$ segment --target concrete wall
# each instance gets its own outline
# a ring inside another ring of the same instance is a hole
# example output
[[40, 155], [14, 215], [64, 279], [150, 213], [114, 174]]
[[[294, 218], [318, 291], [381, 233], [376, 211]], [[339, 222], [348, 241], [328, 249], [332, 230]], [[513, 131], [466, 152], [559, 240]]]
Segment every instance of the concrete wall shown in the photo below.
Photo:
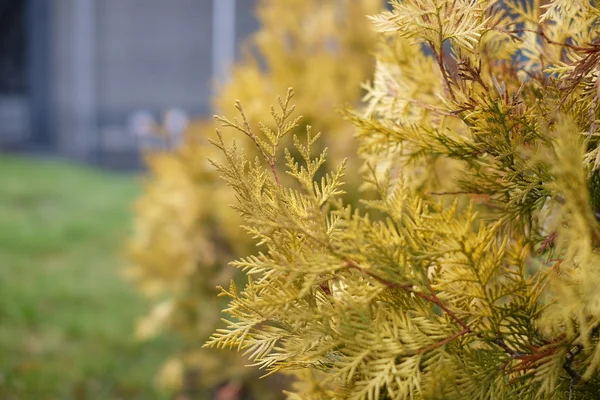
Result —
[[30, 119], [29, 110], [29, 102], [25, 96], [17, 95], [10, 96], [8, 95], [0, 95], [0, 149], [5, 149], [9, 150], [13, 148], [18, 148], [21, 143], [29, 139], [29, 134], [30, 128], [29, 123]]
[[[251, 34], [259, 29], [259, 25], [254, 13], [255, 5], [258, 0], [237, 0], [236, 5], [236, 25], [235, 27], [236, 39], [238, 43], [238, 49], [239, 51], [240, 44]], [[237, 54], [239, 57], [239, 52]]]
[[[213, 0], [51, 0], [53, 5], [50, 15], [51, 43], [51, 68], [52, 130], [60, 151], [77, 158], [100, 162], [120, 152], [125, 159], [135, 157], [139, 145], [138, 140], [127, 128], [128, 119], [136, 110], [147, 110], [158, 118], [167, 109], [177, 107], [193, 117], [208, 114], [212, 87]], [[237, 0], [236, 24], [236, 37], [241, 40], [257, 26], [252, 14], [254, 0]]]
[[103, 84], [98, 87], [98, 106], [101, 123], [113, 123], [121, 120], [132, 110], [139, 108], [160, 111], [167, 105], [178, 106], [190, 112], [198, 113], [207, 112], [211, 76], [212, 10], [212, 0], [104, 0], [98, 2], [97, 25], [98, 54], [96, 59], [98, 67], [97, 80]]
[[25, 65], [29, 57], [27, 53], [27, 32], [28, 12], [27, 2], [23, 1], [0, 2], [0, 150], [11, 150], [19, 147], [21, 143], [30, 139], [30, 103], [26, 93], [28, 84], [27, 79], [27, 72]]
[[51, 98], [51, 130], [55, 145], [60, 151], [71, 155], [85, 153], [87, 146], [83, 136], [77, 133], [75, 117], [81, 112], [76, 102], [74, 72], [76, 68], [74, 60], [74, 40], [75, 0], [54, 1], [50, 16], [51, 44], [50, 69], [49, 73]]

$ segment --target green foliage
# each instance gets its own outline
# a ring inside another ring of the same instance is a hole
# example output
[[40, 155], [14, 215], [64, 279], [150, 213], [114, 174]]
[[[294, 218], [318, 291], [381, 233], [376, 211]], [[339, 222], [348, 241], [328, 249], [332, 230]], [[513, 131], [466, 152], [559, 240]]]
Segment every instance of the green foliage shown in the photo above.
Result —
[[[220, 293], [229, 299], [227, 327], [216, 331], [205, 346], [237, 348], [267, 372], [294, 371], [300, 379], [288, 399], [596, 399], [600, 383], [600, 310], [598, 301], [600, 232], [597, 219], [598, 99], [597, 67], [600, 59], [596, 25], [600, 10], [596, 1], [552, 1], [543, 6], [539, 1], [502, 0], [392, 0], [393, 10], [371, 18], [382, 36], [374, 79], [367, 86], [364, 109], [345, 112], [355, 126], [360, 142], [359, 154], [364, 158], [363, 188], [376, 194], [374, 199], [366, 193], [359, 207], [348, 206], [343, 199], [344, 163], [324, 174], [326, 152], [314, 151], [316, 137], [308, 126], [304, 141], [296, 137], [293, 149], [280, 156], [277, 150], [281, 137], [300, 121], [290, 119], [291, 90], [271, 117], [282, 129], [261, 135], [234, 120], [218, 117], [224, 127], [233, 127], [253, 139], [261, 155], [253, 160], [234, 144], [226, 145], [220, 130], [215, 144], [225, 158], [212, 163], [236, 193], [238, 212], [261, 251], [231, 263], [246, 273], [249, 281], [241, 290], [234, 282]], [[249, 120], [238, 104], [242, 121]]]
[[54, 160], [36, 160], [2, 154], [0, 158], [0, 292], [0, 398], [4, 400], [34, 399], [39, 400], [115, 400], [119, 399], [144, 400], [166, 399], [169, 395], [157, 391], [152, 382], [158, 364], [176, 348], [176, 342], [167, 336], [149, 343], [138, 343], [131, 338], [132, 320], [150, 305], [119, 277], [118, 247], [127, 233], [130, 202], [140, 193], [140, 187], [132, 176], [118, 176]]

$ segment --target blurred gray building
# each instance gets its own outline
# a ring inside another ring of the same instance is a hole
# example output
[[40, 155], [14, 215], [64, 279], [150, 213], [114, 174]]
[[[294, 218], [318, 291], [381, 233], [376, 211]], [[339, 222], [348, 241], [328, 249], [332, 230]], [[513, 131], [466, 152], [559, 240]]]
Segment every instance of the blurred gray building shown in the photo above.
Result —
[[167, 109], [177, 108], [192, 118], [208, 113], [214, 81], [226, 79], [229, 65], [233, 62], [238, 43], [257, 27], [253, 12], [254, 0], [0, 0], [0, 149], [24, 149], [55, 152], [77, 159], [117, 167], [135, 166], [139, 161], [140, 138], [130, 129], [132, 116], [151, 115], [158, 120]]

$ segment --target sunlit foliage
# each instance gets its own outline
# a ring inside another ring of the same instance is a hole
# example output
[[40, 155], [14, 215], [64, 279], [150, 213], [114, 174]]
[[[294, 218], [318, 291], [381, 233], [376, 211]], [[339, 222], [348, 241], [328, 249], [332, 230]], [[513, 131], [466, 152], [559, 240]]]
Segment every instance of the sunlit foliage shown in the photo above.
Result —
[[[220, 323], [220, 311], [225, 303], [216, 299], [217, 285], [224, 284], [240, 274], [226, 264], [234, 258], [255, 251], [251, 239], [238, 228], [242, 220], [228, 205], [235, 202], [235, 194], [218, 176], [208, 161], [208, 157], [219, 158], [218, 151], [208, 144], [207, 138], [214, 130], [214, 125], [205, 121], [194, 124], [186, 134], [183, 143], [172, 151], [146, 154], [150, 172], [144, 193], [137, 203], [134, 233], [128, 247], [130, 263], [127, 274], [144, 292], [156, 299], [156, 306], [138, 324], [138, 337], [151, 338], [166, 331], [176, 332], [186, 339], [187, 346], [165, 364], [159, 380], [167, 386], [212, 388], [226, 381], [249, 381], [249, 377], [257, 377], [257, 371], [243, 367], [246, 362], [235, 353], [229, 355], [200, 347]], [[333, 109], [348, 104], [358, 104], [364, 92], [356, 82], [366, 80], [372, 72], [374, 63], [369, 53], [374, 47], [376, 35], [365, 16], [382, 10], [383, 2], [379, 0], [260, 0], [258, 4], [257, 14], [261, 27], [245, 44], [242, 60], [234, 66], [230, 81], [218, 89], [218, 94], [213, 100], [217, 113], [227, 113], [235, 99], [242, 99], [251, 126], [258, 131], [278, 128], [265, 118], [270, 115], [269, 106], [276, 93], [283, 92], [290, 84], [299, 87], [296, 102], [303, 110], [305, 120], [311, 120], [317, 128], [331, 132], [326, 141], [337, 149], [332, 160], [338, 162], [348, 154], [353, 154], [356, 146], [352, 138], [352, 125]], [[253, 143], [249, 141], [241, 145], [252, 154], [257, 154]], [[265, 154], [271, 157], [277, 156], [268, 148]], [[322, 148], [328, 144], [321, 141], [315, 144]], [[261, 128], [255, 121], [266, 120]], [[263, 393], [258, 398], [267, 400], [267, 394]], [[260, 380], [251, 385], [262, 385]]]
[[[207, 347], [236, 347], [267, 372], [296, 371], [299, 379], [288, 399], [515, 399], [596, 399], [600, 390], [600, 264], [598, 112], [600, 47], [597, 25], [600, 7], [596, 1], [468, 0], [392, 0], [391, 10], [370, 17], [381, 36], [377, 67], [363, 107], [345, 112], [361, 139], [359, 153], [365, 158], [364, 189], [377, 193], [357, 206], [348, 205], [343, 197], [346, 169], [344, 163], [333, 169], [326, 165], [327, 152], [314, 145], [320, 136], [311, 128], [281, 155], [282, 137], [298, 131], [292, 110], [293, 90], [278, 101], [269, 123], [279, 129], [257, 131], [248, 124], [222, 117], [217, 118], [230, 136], [231, 127], [254, 141], [261, 155], [254, 159], [220, 133], [214, 143], [225, 159], [213, 161], [218, 172], [236, 192], [236, 208], [261, 251], [231, 263], [249, 276], [243, 288], [233, 282], [220, 293], [229, 300], [227, 327], [215, 331]], [[238, 104], [239, 120], [249, 118]]]

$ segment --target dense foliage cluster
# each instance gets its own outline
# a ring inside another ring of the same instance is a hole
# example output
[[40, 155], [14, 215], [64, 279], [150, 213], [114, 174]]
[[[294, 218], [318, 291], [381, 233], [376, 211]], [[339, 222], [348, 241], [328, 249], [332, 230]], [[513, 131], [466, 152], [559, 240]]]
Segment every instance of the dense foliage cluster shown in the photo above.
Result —
[[346, 117], [355, 125], [365, 163], [363, 189], [376, 192], [357, 206], [349, 206], [342, 198], [346, 171], [344, 163], [323, 173], [327, 153], [315, 147], [319, 136], [308, 126], [304, 137], [294, 136], [294, 146], [281, 154], [282, 140], [297, 131], [298, 120], [293, 118], [292, 90], [272, 110], [268, 126], [256, 131], [238, 102], [239, 119], [218, 118], [224, 127], [242, 132], [256, 144], [260, 154], [256, 159], [235, 145], [227, 145], [221, 132], [215, 143], [225, 157], [212, 163], [236, 193], [236, 208], [260, 251], [232, 263], [249, 276], [242, 290], [233, 283], [220, 294], [229, 299], [227, 326], [214, 333], [207, 347], [236, 347], [267, 372], [292, 371], [300, 378], [287, 398], [307, 400], [344, 399], [595, 399], [600, 391], [600, 248], [599, 203], [600, 162], [598, 113], [600, 49], [598, 34], [599, 3], [589, 0], [556, 0], [541, 4], [539, 0], [391, 0], [391, 10], [370, 17], [381, 37], [375, 73], [362, 109], [346, 111]]
[[[180, 146], [170, 151], [154, 152], [147, 155], [150, 174], [144, 193], [136, 205], [135, 233], [129, 244], [128, 252], [131, 264], [126, 273], [143, 291], [156, 299], [155, 307], [138, 325], [139, 337], [148, 338], [166, 332], [176, 332], [184, 338], [185, 347], [165, 364], [160, 380], [167, 385], [213, 388], [224, 381], [247, 380], [257, 376], [255, 371], [244, 367], [245, 363], [239, 355], [200, 348], [220, 322], [220, 313], [224, 303], [216, 298], [216, 286], [236, 277], [236, 269], [226, 266], [231, 259], [253, 251], [253, 244], [249, 237], [239, 230], [241, 220], [235, 211], [226, 206], [235, 201], [234, 193], [218, 176], [207, 160], [208, 156], [219, 157], [206, 138], [215, 126], [205, 121], [193, 125]], [[269, 113], [268, 107], [275, 93], [283, 92], [290, 83], [300, 88], [296, 100], [306, 117], [321, 129], [331, 132], [327, 140], [341, 142], [334, 159], [340, 161], [346, 154], [354, 151], [353, 141], [344, 138], [351, 136], [352, 126], [340, 116], [332, 113], [322, 119], [323, 110], [350, 103], [357, 104], [362, 93], [360, 87], [348, 83], [366, 80], [373, 71], [372, 60], [364, 55], [374, 47], [375, 35], [364, 15], [379, 12], [383, 3], [379, 0], [260, 0], [258, 4], [257, 14], [261, 27], [246, 43], [244, 59], [234, 66], [231, 79], [222, 87], [214, 101], [216, 111], [224, 114], [236, 98], [244, 100], [246, 114], [254, 121], [263, 120]], [[249, 140], [247, 150], [254, 153], [254, 146]], [[343, 69], [337, 68], [339, 61], [347, 66]], [[268, 394], [262, 393], [259, 398], [266, 399]]]

